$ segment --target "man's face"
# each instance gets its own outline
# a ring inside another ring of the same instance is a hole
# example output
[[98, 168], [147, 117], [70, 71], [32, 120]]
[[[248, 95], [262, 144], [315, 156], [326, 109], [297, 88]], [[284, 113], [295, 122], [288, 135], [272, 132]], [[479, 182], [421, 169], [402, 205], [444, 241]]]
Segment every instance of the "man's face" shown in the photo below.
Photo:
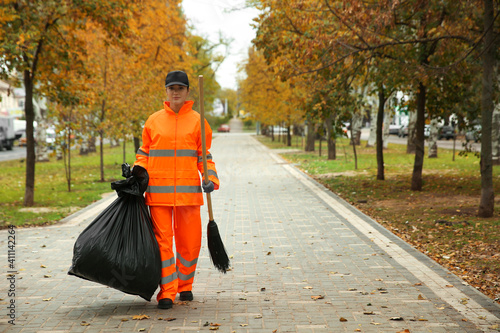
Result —
[[188, 87], [179, 85], [173, 85], [166, 88], [167, 96], [168, 100], [171, 104], [176, 105], [183, 105], [186, 100], [188, 96], [188, 91], [189, 93]]

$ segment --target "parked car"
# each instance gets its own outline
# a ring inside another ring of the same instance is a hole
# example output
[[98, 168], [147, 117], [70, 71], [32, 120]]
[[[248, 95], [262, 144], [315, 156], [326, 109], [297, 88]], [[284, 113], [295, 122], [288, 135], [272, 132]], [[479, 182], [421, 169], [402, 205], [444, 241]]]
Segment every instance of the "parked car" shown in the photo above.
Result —
[[400, 125], [392, 124], [390, 124], [389, 127], [389, 134], [392, 135], [399, 135], [399, 133]]
[[481, 129], [482, 129], [481, 125], [474, 125], [472, 129], [468, 130], [465, 135], [466, 140], [469, 141], [479, 142], [481, 139]]
[[219, 132], [230, 132], [230, 128], [229, 125], [225, 124], [224, 124], [220, 126], [219, 127], [217, 130]]
[[403, 138], [407, 136], [408, 136], [408, 125], [406, 124], [404, 125], [402, 125], [399, 129], [398, 133], [398, 137], [403, 137]]
[[453, 126], [442, 126], [439, 131], [439, 139], [444, 139], [448, 140], [451, 139], [455, 139], [456, 135], [455, 130]]

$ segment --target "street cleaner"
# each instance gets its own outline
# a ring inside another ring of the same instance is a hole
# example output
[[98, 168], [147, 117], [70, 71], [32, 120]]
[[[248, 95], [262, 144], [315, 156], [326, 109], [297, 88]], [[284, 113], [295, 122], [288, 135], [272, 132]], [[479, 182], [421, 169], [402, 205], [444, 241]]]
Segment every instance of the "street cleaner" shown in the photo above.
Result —
[[[207, 150], [207, 168], [210, 181], [206, 184], [199, 178], [203, 171], [200, 114], [192, 109], [194, 102], [187, 100], [189, 93], [189, 82], [187, 74], [182, 71], [171, 71], [166, 77], [165, 85], [167, 96], [163, 109], [152, 114], [145, 123], [142, 136], [142, 145], [137, 152], [135, 164], [146, 169], [149, 175], [149, 185], [145, 193], [146, 204], [149, 206], [153, 223], [154, 232], [159, 245], [162, 263], [162, 272], [159, 292], [157, 296], [159, 309], [171, 309], [178, 292], [180, 301], [193, 301], [192, 287], [201, 246], [202, 230], [200, 208], [203, 203], [203, 191], [209, 193], [220, 187], [215, 165], [210, 154]], [[212, 130], [205, 120], [205, 132], [207, 149], [211, 148]], [[175, 237], [175, 254], [173, 247], [173, 237]]]

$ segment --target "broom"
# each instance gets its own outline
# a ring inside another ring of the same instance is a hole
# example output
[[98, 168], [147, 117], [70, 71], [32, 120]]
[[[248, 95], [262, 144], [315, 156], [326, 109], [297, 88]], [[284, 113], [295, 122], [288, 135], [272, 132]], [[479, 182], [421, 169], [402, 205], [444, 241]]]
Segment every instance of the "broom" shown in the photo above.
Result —
[[[207, 226], [207, 242], [211, 260], [216, 269], [225, 274], [229, 267], [229, 259], [227, 254], [219, 232], [218, 227], [213, 218], [212, 206], [210, 193], [206, 193], [209, 218], [209, 222]], [[204, 115], [203, 88], [203, 75], [199, 75], [199, 92], [200, 106], [201, 126], [202, 148], [202, 156], [204, 172], [204, 179], [205, 185], [209, 183], [207, 163], [206, 152], [205, 123]]]

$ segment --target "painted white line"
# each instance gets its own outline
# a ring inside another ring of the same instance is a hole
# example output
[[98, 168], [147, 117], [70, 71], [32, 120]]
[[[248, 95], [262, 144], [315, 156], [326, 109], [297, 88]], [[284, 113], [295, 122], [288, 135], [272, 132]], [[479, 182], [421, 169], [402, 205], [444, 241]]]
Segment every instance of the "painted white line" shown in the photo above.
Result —
[[[290, 165], [284, 164], [282, 166], [337, 212], [347, 220], [362, 233], [370, 239], [389, 255], [418, 279], [424, 283], [440, 298], [452, 306], [466, 318], [475, 324], [480, 328], [485, 330], [491, 325], [500, 323], [500, 320], [483, 307], [456, 288], [445, 287], [450, 284], [431, 269], [411, 255], [405, 250], [393, 242], [368, 223], [348, 209], [341, 203], [326, 193], [325, 188], [320, 188], [307, 177]], [[285, 161], [274, 153], [270, 153], [273, 159], [279, 162]]]

